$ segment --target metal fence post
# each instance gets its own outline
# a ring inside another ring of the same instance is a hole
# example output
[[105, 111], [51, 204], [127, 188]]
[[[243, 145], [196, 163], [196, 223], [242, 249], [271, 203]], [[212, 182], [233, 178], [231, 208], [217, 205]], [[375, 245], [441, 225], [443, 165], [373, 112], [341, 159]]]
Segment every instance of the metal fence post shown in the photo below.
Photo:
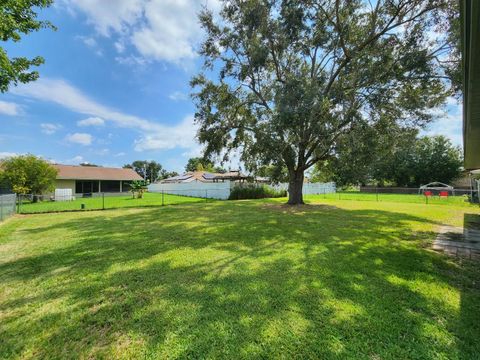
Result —
[[207, 203], [208, 201], [208, 190], [205, 190], [205, 199]]
[[376, 187], [376, 200], [378, 203], [378, 187]]
[[102, 192], [102, 210], [105, 210], [105, 194], [106, 193]]
[[164, 206], [164, 190], [162, 190], [162, 206]]
[[3, 197], [4, 196], [0, 195], [0, 221], [3, 221]]

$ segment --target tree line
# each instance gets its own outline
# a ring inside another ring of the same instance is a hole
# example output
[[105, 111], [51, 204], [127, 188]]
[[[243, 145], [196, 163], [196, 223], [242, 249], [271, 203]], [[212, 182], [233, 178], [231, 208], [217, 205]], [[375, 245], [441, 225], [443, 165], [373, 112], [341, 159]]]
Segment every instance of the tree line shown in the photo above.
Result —
[[355, 152], [348, 150], [350, 141], [356, 141], [351, 138], [347, 143], [339, 145], [348, 148], [327, 160], [317, 163], [311, 175], [311, 180], [323, 182], [333, 181], [339, 186], [364, 185], [408, 187], [417, 187], [435, 181], [442, 182], [448, 184], [461, 176], [463, 161], [461, 148], [453, 145], [450, 140], [443, 136], [427, 136], [417, 137], [409, 132], [388, 137], [389, 144], [384, 143], [387, 137], [362, 139], [363, 147]]

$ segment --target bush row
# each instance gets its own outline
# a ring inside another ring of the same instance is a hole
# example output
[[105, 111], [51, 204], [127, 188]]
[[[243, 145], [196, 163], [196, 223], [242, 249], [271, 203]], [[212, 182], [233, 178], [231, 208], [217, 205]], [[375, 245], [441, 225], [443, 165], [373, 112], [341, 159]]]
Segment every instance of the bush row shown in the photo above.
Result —
[[229, 200], [254, 199], [271, 198], [286, 197], [287, 195], [287, 190], [276, 190], [266, 185], [245, 184], [247, 185], [237, 185], [231, 190]]

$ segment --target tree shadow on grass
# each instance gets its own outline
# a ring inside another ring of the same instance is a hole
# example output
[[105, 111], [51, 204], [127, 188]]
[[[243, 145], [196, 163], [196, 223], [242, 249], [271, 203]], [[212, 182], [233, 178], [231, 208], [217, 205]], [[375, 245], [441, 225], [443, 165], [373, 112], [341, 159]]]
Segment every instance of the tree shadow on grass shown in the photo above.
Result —
[[[465, 272], [464, 268], [422, 248], [418, 244], [433, 238], [430, 232], [412, 232], [411, 223], [429, 221], [412, 215], [376, 210], [345, 210], [330, 206], [312, 206], [294, 210], [249, 202], [234, 203], [216, 203], [203, 206], [183, 205], [175, 208], [132, 210], [63, 217], [54, 224], [21, 229], [24, 236], [39, 239], [61, 230], [74, 237], [70, 241], [37, 254], [0, 263], [0, 280], [8, 286], [24, 288], [0, 301], [0, 314], [4, 312], [0, 334], [0, 347], [6, 356], [35, 354], [39, 357], [167, 357], [193, 357], [240, 358], [265, 357], [332, 358], [473, 358], [479, 351], [477, 327], [474, 321], [478, 319], [479, 289], [470, 286], [477, 271]], [[461, 310], [457, 309], [455, 295], [462, 292]]]

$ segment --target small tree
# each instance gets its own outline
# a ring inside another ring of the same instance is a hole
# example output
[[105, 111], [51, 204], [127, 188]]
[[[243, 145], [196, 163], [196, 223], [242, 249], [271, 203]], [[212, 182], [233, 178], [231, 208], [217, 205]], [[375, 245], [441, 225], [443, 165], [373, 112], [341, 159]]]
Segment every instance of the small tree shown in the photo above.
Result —
[[[10, 41], [17, 42], [21, 40], [21, 34], [27, 34], [33, 31], [37, 31], [42, 28], [54, 28], [50, 22], [46, 21], [37, 20], [37, 9], [49, 7], [53, 2], [53, 0], [2, 0], [0, 3], [0, 40], [5, 42]], [[30, 59], [23, 57], [9, 58], [4, 48], [0, 47], [0, 93], [7, 92], [10, 84], [25, 83], [36, 80], [39, 75], [37, 71], [29, 71], [31, 66], [38, 66], [44, 63], [44, 59], [40, 56]]]
[[131, 182], [130, 187], [132, 193], [133, 199], [137, 198], [139, 199], [143, 198], [143, 194], [147, 191], [147, 186], [145, 182], [143, 181], [137, 180], [135, 180]]
[[5, 183], [17, 194], [34, 194], [33, 200], [37, 202], [37, 196], [47, 192], [53, 191], [57, 174], [57, 170], [46, 161], [33, 155], [23, 155], [6, 159], [1, 166], [2, 169], [0, 175]]
[[442, 104], [449, 92], [449, 77], [443, 63], [452, 50], [451, 38], [440, 36], [434, 41], [429, 34], [443, 30], [443, 25], [450, 21], [444, 15], [448, 10], [458, 8], [457, 0], [403, 0], [351, 1], [317, 0], [295, 1], [273, 0], [223, 0], [223, 7], [220, 13], [221, 21], [215, 21], [213, 14], [207, 11], [201, 12], [200, 21], [207, 34], [200, 52], [204, 57], [205, 70], [219, 74], [214, 80], [204, 72], [193, 78], [191, 82], [197, 107], [195, 118], [200, 127], [199, 140], [206, 145], [206, 156], [242, 149], [242, 159], [250, 171], [261, 165], [286, 166], [289, 177], [289, 204], [303, 204], [302, 189], [305, 171], [317, 163], [330, 159], [337, 143], [345, 137], [356, 133], [360, 135], [367, 129], [382, 121], [404, 127], [416, 127], [428, 123], [432, 119], [431, 109]]

